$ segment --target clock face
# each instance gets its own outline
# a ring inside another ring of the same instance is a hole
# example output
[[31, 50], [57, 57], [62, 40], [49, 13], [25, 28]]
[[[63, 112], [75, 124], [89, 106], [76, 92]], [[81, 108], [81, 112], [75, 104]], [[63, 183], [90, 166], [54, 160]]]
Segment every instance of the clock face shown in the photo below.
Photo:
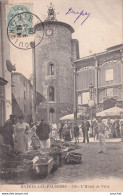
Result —
[[52, 29], [47, 29], [46, 33], [48, 36], [52, 35], [53, 31]]

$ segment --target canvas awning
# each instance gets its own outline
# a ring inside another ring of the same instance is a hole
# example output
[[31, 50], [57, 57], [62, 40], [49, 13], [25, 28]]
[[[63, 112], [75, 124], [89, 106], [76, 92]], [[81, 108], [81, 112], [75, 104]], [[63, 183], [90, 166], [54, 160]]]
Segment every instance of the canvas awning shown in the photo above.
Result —
[[[60, 120], [67, 120], [65, 121], [70, 120], [74, 120], [74, 114], [68, 114], [70, 115], [66, 115], [60, 118]], [[81, 119], [82, 115], [82, 113], [77, 113], [77, 119]]]
[[114, 107], [106, 110], [104, 110], [96, 114], [96, 116], [104, 117], [107, 116], [119, 116], [123, 113], [123, 109], [118, 107]]

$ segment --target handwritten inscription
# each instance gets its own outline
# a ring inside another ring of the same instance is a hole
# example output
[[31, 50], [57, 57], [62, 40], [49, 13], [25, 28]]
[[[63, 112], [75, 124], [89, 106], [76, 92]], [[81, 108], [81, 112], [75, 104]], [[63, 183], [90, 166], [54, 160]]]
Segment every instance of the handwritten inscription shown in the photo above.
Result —
[[89, 18], [90, 14], [91, 13], [88, 13], [83, 10], [81, 12], [77, 12], [75, 11], [71, 8], [69, 8], [69, 9], [66, 13], [65, 15], [69, 14], [73, 14], [77, 16], [75, 20], [74, 21], [75, 24], [77, 20], [83, 17], [83, 22], [82, 20], [81, 25]]

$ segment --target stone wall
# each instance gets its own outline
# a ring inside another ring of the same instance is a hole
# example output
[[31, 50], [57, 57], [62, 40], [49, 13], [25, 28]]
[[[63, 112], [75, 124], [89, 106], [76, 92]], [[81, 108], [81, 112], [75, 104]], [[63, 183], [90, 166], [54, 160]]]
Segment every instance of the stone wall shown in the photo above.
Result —
[[[49, 111], [50, 107], [54, 108], [55, 112], [55, 122], [58, 122], [61, 110], [67, 110], [66, 107], [70, 107], [72, 113], [73, 109], [73, 71], [72, 66], [71, 59], [72, 50], [71, 52], [72, 44], [71, 31], [66, 27], [62, 25], [55, 24], [55, 21], [54, 24], [46, 24], [45, 22], [44, 29], [44, 35], [43, 39], [39, 45], [35, 48], [36, 54], [36, 87], [37, 91], [43, 95], [44, 95], [47, 100], [47, 115], [49, 115]], [[53, 86], [55, 90], [55, 98], [54, 102], [49, 102], [48, 91], [49, 86]], [[48, 67], [50, 63], [54, 64], [54, 75], [50, 76], [48, 74]], [[53, 33], [50, 36], [46, 34], [47, 29], [52, 29]], [[41, 29], [37, 29], [41, 31], [42, 31], [42, 27]]]

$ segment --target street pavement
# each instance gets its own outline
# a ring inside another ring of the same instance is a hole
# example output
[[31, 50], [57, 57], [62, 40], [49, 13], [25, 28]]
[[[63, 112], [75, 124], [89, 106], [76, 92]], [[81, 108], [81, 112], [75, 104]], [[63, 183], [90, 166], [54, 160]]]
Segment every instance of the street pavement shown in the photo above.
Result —
[[[52, 173], [45, 178], [40, 179], [36, 180], [30, 179], [23, 179], [23, 181], [22, 181], [21, 177], [19, 182], [19, 180], [14, 183], [19, 184], [23, 184], [21, 183], [27, 184], [31, 184], [29, 183], [36, 184], [50, 184], [48, 185], [57, 184], [55, 185], [62, 184], [83, 183], [83, 182], [88, 181], [95, 180], [100, 181], [107, 181], [110, 179], [114, 179], [115, 183], [119, 181], [119, 180], [122, 181], [123, 179], [123, 143], [120, 138], [108, 139], [106, 141], [106, 153], [98, 153], [98, 148], [99, 144], [98, 140], [94, 142], [93, 138], [90, 138], [90, 143], [82, 143], [82, 139], [80, 139], [80, 143], [79, 144], [80, 148], [76, 150], [72, 151], [74, 152], [78, 152], [82, 154], [82, 162], [79, 164], [70, 165], [66, 165], [66, 164], [61, 167], [60, 167], [53, 173]], [[13, 181], [9, 181], [6, 183], [13, 183]]]
[[109, 178], [123, 179], [123, 142], [120, 141], [122, 140], [117, 138], [113, 139], [107, 139], [106, 142], [106, 153], [98, 153], [98, 145], [99, 145], [98, 141], [94, 141], [93, 138], [90, 138], [90, 143], [82, 143], [82, 141], [80, 138], [80, 149], [76, 150], [76, 151], [81, 153], [82, 155], [82, 162], [81, 164], [71, 165], [64, 165], [64, 166], [57, 169], [54, 173], [50, 175], [46, 178], [41, 181], [42, 184], [42, 182], [55, 184], [62, 183], [71, 183], [94, 179], [111, 179]]

